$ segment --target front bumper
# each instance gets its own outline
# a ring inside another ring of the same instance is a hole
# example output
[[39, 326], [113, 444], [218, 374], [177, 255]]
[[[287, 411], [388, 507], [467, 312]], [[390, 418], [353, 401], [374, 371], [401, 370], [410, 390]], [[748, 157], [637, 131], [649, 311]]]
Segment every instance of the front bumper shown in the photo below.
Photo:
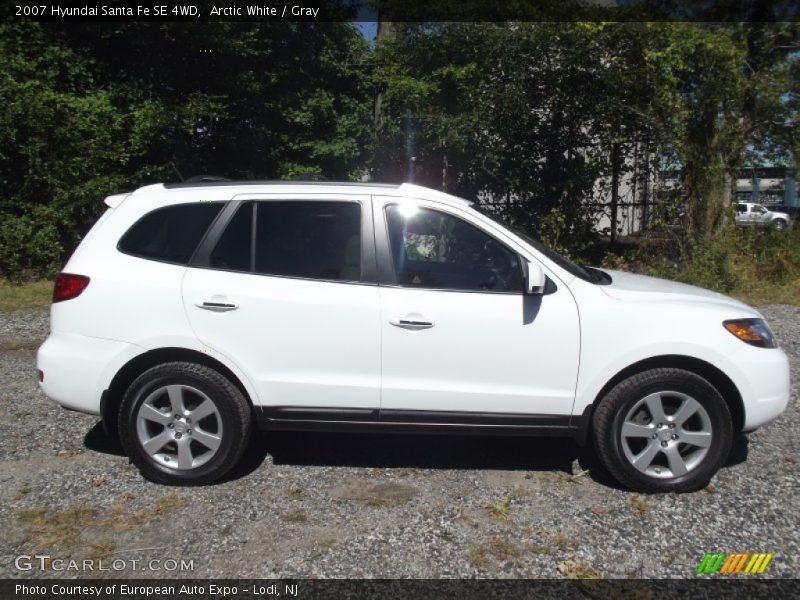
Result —
[[730, 359], [739, 368], [734, 382], [742, 395], [745, 417], [743, 431], [750, 432], [773, 421], [782, 414], [788, 405], [791, 392], [790, 369], [788, 357], [781, 349], [747, 348]]

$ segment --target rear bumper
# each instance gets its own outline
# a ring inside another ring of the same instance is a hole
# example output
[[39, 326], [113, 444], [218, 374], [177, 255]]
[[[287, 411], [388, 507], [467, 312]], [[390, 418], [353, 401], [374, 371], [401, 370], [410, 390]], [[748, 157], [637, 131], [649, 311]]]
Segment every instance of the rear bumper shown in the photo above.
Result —
[[66, 333], [52, 333], [38, 350], [36, 367], [43, 372], [43, 379], [40, 383], [40, 387], [46, 396], [65, 408], [91, 414], [100, 414], [100, 404], [102, 393], [108, 386], [119, 366], [143, 350], [137, 346], [122, 342]]

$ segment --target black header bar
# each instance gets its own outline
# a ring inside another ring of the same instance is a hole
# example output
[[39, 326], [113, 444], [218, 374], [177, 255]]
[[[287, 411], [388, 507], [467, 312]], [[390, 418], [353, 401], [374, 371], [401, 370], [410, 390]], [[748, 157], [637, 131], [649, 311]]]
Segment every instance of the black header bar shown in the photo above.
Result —
[[3, 20], [66, 21], [171, 21], [318, 22], [344, 21], [361, 22], [389, 21], [402, 22], [493, 22], [516, 21], [543, 22], [605, 21], [632, 22], [640, 21], [755, 22], [798, 21], [800, 17], [800, 3], [791, 0], [480, 0], [234, 0], [169, 2], [165, 0], [123, 1], [94, 1], [58, 2], [27, 0], [5, 0], [1, 3]]

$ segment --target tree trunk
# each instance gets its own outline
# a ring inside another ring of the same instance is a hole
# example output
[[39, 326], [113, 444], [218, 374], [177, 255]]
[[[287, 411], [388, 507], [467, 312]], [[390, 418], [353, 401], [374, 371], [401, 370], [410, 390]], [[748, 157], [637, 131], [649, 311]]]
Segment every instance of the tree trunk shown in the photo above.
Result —
[[[376, 46], [384, 42], [394, 39], [396, 37], [397, 29], [395, 22], [379, 20], [377, 25], [376, 42]], [[383, 92], [379, 90], [376, 95], [374, 106], [374, 113], [375, 131], [380, 130], [383, 122], [383, 111], [382, 107], [383, 97]]]
[[615, 142], [612, 146], [611, 164], [612, 170], [611, 211], [611, 224], [610, 239], [612, 247], [616, 244], [617, 238], [618, 216], [619, 188], [619, 172], [620, 168], [619, 161], [619, 145]]

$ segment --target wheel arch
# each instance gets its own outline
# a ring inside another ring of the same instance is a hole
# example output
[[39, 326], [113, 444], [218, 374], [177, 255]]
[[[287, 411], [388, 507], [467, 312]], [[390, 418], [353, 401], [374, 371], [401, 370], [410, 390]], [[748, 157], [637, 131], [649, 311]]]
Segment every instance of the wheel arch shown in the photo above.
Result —
[[215, 369], [239, 389], [252, 408], [254, 404], [251, 395], [241, 379], [226, 365], [208, 354], [187, 348], [172, 347], [151, 350], [138, 355], [126, 363], [123, 367], [119, 369], [102, 395], [100, 405], [100, 410], [103, 426], [107, 433], [117, 436], [117, 418], [123, 396], [128, 387], [136, 378], [147, 370], [157, 365], [169, 362], [182, 361], [200, 364]]
[[745, 419], [744, 403], [740, 392], [732, 380], [721, 370], [712, 364], [698, 358], [681, 355], [661, 355], [641, 360], [626, 367], [613, 376], [601, 389], [590, 404], [586, 406], [582, 414], [576, 417], [576, 439], [582, 446], [588, 441], [591, 431], [592, 414], [602, 398], [616, 385], [623, 380], [633, 375], [655, 368], [674, 368], [686, 370], [704, 378], [719, 391], [729, 408], [733, 423], [735, 433], [743, 430]]

